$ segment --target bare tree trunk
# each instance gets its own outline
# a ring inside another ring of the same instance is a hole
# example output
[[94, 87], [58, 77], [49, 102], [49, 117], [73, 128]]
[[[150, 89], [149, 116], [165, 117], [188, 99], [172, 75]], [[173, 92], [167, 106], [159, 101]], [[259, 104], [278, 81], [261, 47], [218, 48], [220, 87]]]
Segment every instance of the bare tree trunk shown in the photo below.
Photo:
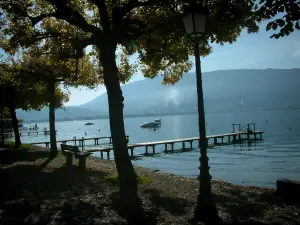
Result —
[[18, 121], [16, 115], [15, 108], [13, 106], [9, 106], [10, 115], [11, 115], [12, 122], [14, 133], [15, 141], [15, 145], [14, 147], [18, 148], [21, 144], [20, 136], [18, 126]]
[[100, 50], [100, 59], [103, 66], [104, 81], [106, 86], [109, 106], [109, 113], [112, 141], [114, 152], [115, 161], [118, 173], [120, 192], [120, 197], [122, 208], [127, 215], [128, 222], [130, 223], [130, 218], [135, 219], [142, 213], [142, 206], [137, 191], [137, 176], [135, 172], [128, 153], [127, 142], [124, 125], [123, 108], [123, 101], [124, 101], [118, 75], [118, 71], [115, 60], [115, 55], [116, 45], [106, 43]]
[[55, 82], [50, 82], [49, 85], [50, 103], [49, 101], [49, 120], [50, 136], [51, 156], [56, 156], [58, 152], [57, 149], [56, 137], [55, 118]]
[[0, 147], [4, 147], [4, 128], [3, 113], [3, 109], [1, 109], [1, 142]]

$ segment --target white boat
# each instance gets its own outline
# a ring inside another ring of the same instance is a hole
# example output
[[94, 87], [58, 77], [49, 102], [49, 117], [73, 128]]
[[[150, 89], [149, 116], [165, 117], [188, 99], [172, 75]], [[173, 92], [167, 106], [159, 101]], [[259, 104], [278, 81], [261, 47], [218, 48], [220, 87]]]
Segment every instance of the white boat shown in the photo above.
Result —
[[154, 121], [148, 122], [145, 123], [140, 126], [140, 127], [145, 128], [151, 128], [160, 127], [161, 125], [161, 119], [155, 119]]

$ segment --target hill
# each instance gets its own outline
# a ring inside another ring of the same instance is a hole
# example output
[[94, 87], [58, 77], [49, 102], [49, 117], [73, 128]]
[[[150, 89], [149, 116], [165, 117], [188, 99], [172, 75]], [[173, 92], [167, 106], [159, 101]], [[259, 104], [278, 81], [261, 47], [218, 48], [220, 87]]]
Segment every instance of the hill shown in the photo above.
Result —
[[[300, 96], [299, 83], [300, 85], [300, 69], [272, 69], [258, 70], [226, 70], [203, 73], [203, 83], [206, 112], [229, 112], [251, 110], [265, 110], [285, 108], [296, 108], [300, 107], [300, 102], [298, 96]], [[197, 112], [197, 103], [196, 78], [194, 73], [186, 73], [178, 83], [173, 86], [168, 85], [166, 86], [161, 85], [162, 77], [159, 77], [135, 82], [122, 87], [125, 100], [124, 112], [126, 115], [154, 113], [158, 114], [181, 113], [190, 113]], [[91, 101], [78, 107], [94, 110], [101, 108], [102, 112], [108, 113], [107, 95], [104, 94]]]
[[[288, 108], [300, 108], [300, 101], [298, 96], [300, 96], [300, 69], [266, 69], [262, 70], [255, 69], [251, 70], [225, 70], [209, 72], [203, 74], [203, 81], [205, 105], [206, 112], [229, 112], [259, 110], [270, 110]], [[186, 73], [178, 83], [172, 86], [168, 85], [162, 86], [162, 77], [157, 77], [153, 79], [147, 79], [135, 82], [122, 86], [123, 93], [125, 98], [124, 111], [124, 116], [185, 114], [197, 112], [197, 103], [196, 78], [194, 73]], [[80, 117], [81, 116], [98, 118], [99, 117], [107, 117], [108, 113], [107, 93], [97, 97], [93, 100], [85, 104], [75, 107], [67, 107], [67, 111], [57, 110], [57, 119]], [[18, 116], [27, 120], [31, 118], [47, 119], [48, 115], [48, 110], [40, 112], [18, 112]]]

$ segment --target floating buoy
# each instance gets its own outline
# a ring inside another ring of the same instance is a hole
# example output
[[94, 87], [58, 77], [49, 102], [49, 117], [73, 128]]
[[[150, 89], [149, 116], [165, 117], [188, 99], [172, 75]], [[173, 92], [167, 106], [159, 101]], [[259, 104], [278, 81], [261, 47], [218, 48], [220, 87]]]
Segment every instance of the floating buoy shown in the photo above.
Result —
[[266, 122], [267, 123], [268, 123], [267, 119]]
[[156, 131], [156, 128], [155, 128], [152, 130]]

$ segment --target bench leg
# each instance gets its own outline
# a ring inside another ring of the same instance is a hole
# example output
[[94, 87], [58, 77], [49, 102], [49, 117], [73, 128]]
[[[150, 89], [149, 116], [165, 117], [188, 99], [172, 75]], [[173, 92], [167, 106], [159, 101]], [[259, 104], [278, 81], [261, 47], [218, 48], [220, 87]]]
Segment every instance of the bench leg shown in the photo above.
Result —
[[84, 171], [86, 168], [86, 157], [79, 157], [79, 166], [80, 170]]
[[73, 167], [72, 166], [72, 161], [73, 157], [72, 154], [67, 154], [66, 157], [66, 166], [69, 168]]

